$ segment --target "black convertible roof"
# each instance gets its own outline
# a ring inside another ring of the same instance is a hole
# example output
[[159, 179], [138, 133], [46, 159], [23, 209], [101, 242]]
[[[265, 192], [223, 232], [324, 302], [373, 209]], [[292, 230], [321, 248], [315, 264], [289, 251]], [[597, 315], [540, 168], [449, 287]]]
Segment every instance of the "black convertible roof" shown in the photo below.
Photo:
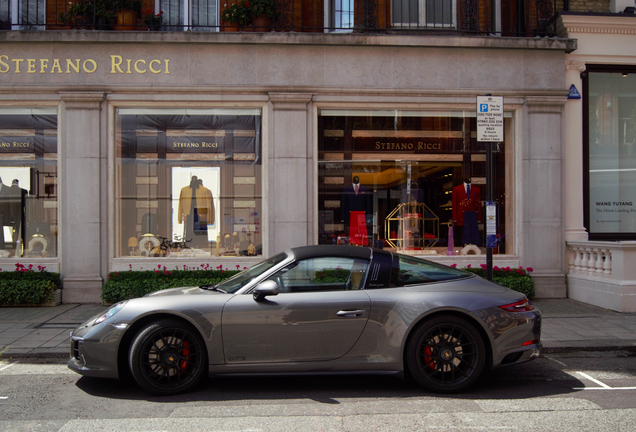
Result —
[[313, 257], [321, 257], [325, 256], [370, 259], [374, 253], [388, 253], [377, 249], [373, 249], [369, 247], [364, 247], [340, 245], [312, 245], [292, 248], [291, 251], [297, 259], [303, 259]]

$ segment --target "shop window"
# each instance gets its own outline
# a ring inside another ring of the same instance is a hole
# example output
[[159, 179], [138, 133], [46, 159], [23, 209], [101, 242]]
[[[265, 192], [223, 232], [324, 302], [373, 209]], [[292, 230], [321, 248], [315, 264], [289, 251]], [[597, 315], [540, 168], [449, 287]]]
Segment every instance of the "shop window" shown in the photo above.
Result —
[[447, 28], [454, 28], [456, 24], [455, 11], [456, 9], [455, 0], [394, 0], [392, 4], [392, 15], [393, 25], [399, 27], [411, 27], [416, 28], [420, 27]]
[[57, 257], [57, 119], [56, 108], [27, 109], [23, 108], [0, 108], [0, 258], [28, 258]]
[[585, 178], [587, 186], [586, 225], [591, 239], [636, 239], [636, 69], [608, 67], [590, 65], [584, 83], [584, 98], [588, 106], [584, 113], [584, 121], [587, 141], [585, 163]]
[[[484, 249], [484, 216], [483, 205], [486, 198], [486, 144], [476, 141], [475, 112], [457, 112], [333, 110], [323, 109], [319, 118], [319, 222], [319, 243], [367, 245], [420, 254], [438, 254], [457, 253], [466, 245], [473, 244]], [[493, 180], [494, 200], [497, 204], [497, 229], [498, 243], [494, 253], [514, 253], [513, 216], [512, 195], [512, 145], [507, 142], [494, 144]], [[513, 115], [505, 112], [505, 123], [510, 131]]]
[[116, 156], [117, 170], [117, 256], [167, 257], [249, 256], [262, 254], [262, 234], [260, 220], [262, 200], [261, 179], [261, 121], [260, 110], [248, 109], [118, 109], [117, 114]]
[[217, 24], [218, 5], [217, 0], [160, 0], [159, 5], [159, 9], [156, 13], [163, 11], [163, 28], [171, 30], [181, 30], [214, 31]]
[[9, 0], [0, 4], [0, 30], [44, 30], [45, 14], [45, 0]]

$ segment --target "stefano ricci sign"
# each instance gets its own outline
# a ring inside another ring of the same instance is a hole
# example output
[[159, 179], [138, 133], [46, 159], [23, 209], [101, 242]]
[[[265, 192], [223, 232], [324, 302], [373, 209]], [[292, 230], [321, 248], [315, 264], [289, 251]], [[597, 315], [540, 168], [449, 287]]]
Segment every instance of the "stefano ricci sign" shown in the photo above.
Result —
[[170, 74], [170, 59], [129, 58], [119, 55], [109, 55], [109, 61], [105, 62], [89, 58], [84, 59], [80, 58], [22, 58], [12, 57], [0, 53], [0, 74], [92, 74], [105, 68], [109, 74]]

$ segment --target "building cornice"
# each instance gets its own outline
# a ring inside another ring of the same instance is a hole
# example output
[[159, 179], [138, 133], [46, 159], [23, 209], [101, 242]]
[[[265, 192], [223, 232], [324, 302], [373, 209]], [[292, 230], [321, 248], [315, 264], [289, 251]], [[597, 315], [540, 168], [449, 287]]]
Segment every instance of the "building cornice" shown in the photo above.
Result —
[[576, 40], [557, 38], [522, 38], [486, 36], [437, 35], [423, 34], [380, 34], [336, 33], [296, 33], [272, 32], [266, 33], [196, 32], [77, 31], [0, 31], [0, 44], [19, 43], [55, 44], [60, 43], [95, 44], [224, 44], [254, 44], [336, 46], [393, 46], [397, 47], [489, 49], [524, 49], [549, 50], [570, 52], [576, 49]]
[[620, 14], [602, 15], [587, 14], [583, 15], [578, 14], [574, 15], [565, 14], [559, 16], [557, 23], [557, 33], [560, 38], [576, 38], [576, 34], [595, 34], [618, 35], [636, 35], [636, 20], [634, 16]]

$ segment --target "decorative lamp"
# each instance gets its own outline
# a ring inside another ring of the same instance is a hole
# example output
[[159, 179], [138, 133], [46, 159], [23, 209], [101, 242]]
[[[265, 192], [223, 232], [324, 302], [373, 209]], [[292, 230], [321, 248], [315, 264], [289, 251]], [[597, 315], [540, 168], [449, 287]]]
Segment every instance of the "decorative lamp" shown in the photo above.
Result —
[[128, 247], [132, 248], [131, 252], [131, 256], [132, 256], [135, 250], [135, 249], [138, 245], [138, 241], [136, 237], [130, 237], [128, 240]]

